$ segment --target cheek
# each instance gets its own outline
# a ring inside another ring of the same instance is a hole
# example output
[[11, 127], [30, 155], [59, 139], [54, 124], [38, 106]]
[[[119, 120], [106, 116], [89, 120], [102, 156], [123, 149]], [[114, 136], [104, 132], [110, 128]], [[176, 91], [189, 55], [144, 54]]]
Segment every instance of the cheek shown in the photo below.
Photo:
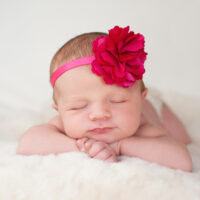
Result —
[[115, 121], [120, 127], [123, 131], [129, 134], [129, 131], [132, 134], [136, 131], [140, 123], [141, 117], [141, 113], [140, 108], [138, 109], [136, 109], [132, 106], [128, 106], [117, 110], [116, 113], [113, 114], [114, 117], [115, 115]]
[[64, 128], [66, 135], [67, 135], [72, 138], [79, 138], [83, 137], [83, 135], [85, 128], [84, 128], [86, 124], [85, 122], [84, 124], [84, 117], [83, 117], [80, 115], [70, 115], [64, 114], [63, 116], [62, 114], [62, 119]]

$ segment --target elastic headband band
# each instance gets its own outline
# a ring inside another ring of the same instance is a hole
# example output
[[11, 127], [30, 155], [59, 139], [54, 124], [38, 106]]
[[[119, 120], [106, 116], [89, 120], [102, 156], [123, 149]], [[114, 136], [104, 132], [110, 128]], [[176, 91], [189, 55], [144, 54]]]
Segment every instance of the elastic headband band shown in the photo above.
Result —
[[53, 88], [55, 84], [55, 83], [58, 78], [59, 77], [65, 72], [76, 67], [84, 65], [91, 64], [92, 62], [95, 58], [95, 56], [89, 56], [85, 57], [82, 57], [71, 61], [65, 64], [60, 67], [52, 74], [51, 79], [51, 84]]

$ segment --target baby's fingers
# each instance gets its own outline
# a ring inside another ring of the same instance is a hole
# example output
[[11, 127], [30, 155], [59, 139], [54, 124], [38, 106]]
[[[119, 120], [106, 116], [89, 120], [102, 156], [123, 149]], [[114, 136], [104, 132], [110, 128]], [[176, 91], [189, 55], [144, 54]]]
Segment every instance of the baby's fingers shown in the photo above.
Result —
[[85, 142], [88, 141], [88, 138], [84, 137], [86, 138], [77, 139], [76, 144], [77, 148], [78, 146], [79, 151], [81, 151], [85, 152]]
[[106, 160], [112, 155], [110, 151], [109, 150], [105, 148], [105, 149], [102, 150], [97, 153], [93, 158], [104, 160]]
[[89, 139], [85, 142], [84, 147], [85, 145], [85, 151], [88, 153], [93, 144], [97, 141], [93, 139]]
[[110, 157], [105, 160], [108, 162], [117, 162], [118, 160], [116, 155], [111, 155]]
[[88, 151], [89, 156], [93, 158], [97, 158], [96, 157], [101, 151], [105, 149], [105, 144], [101, 142], [94, 142], [91, 147]]
[[115, 154], [111, 151], [110, 150], [109, 148], [105, 148], [102, 150], [95, 156], [93, 158], [104, 160], [110, 162], [117, 162], [117, 158]]

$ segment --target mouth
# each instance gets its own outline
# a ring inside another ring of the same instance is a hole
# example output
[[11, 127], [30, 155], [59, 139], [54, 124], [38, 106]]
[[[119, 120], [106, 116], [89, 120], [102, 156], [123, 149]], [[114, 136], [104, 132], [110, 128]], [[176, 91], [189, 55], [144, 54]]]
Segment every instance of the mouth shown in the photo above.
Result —
[[102, 133], [106, 133], [114, 129], [114, 127], [105, 127], [103, 128], [97, 128], [89, 130], [91, 132], [96, 133], [100, 133], [98, 134]]

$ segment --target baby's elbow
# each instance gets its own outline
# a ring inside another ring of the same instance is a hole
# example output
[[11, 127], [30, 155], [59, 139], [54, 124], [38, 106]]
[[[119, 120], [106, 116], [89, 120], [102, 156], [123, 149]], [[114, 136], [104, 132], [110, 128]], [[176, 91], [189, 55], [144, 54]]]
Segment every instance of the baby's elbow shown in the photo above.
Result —
[[175, 148], [176, 148], [175, 152], [177, 153], [175, 157], [174, 156], [174, 160], [172, 168], [177, 169], [179, 169], [186, 172], [192, 172], [192, 167], [193, 169], [192, 163], [192, 159], [190, 154], [186, 146], [181, 142], [176, 141], [176, 143]]
[[37, 136], [37, 130], [39, 126], [35, 126], [30, 128], [21, 136], [21, 137], [18, 142], [17, 150], [16, 153], [22, 155], [29, 155], [33, 154], [31, 152], [33, 146], [33, 142]]
[[24, 146], [23, 135], [18, 142], [17, 150], [16, 153], [20, 155], [20, 154], [23, 155], [26, 153], [25, 150]]
[[26, 152], [23, 147], [21, 143], [19, 143], [17, 149], [16, 154], [21, 155], [26, 155]]
[[185, 163], [183, 167], [183, 170], [187, 172], [192, 172], [192, 160], [190, 156], [187, 156], [186, 161], [185, 159]]
[[192, 172], [192, 159], [188, 150], [186, 148], [183, 150], [185, 150], [181, 160], [180, 161], [179, 169], [180, 169], [187, 172]]
[[29, 138], [28, 133], [24, 133], [21, 137], [18, 142], [17, 150], [16, 153], [20, 155], [28, 155], [28, 148], [26, 148], [30, 145], [28, 144], [29, 142]]

